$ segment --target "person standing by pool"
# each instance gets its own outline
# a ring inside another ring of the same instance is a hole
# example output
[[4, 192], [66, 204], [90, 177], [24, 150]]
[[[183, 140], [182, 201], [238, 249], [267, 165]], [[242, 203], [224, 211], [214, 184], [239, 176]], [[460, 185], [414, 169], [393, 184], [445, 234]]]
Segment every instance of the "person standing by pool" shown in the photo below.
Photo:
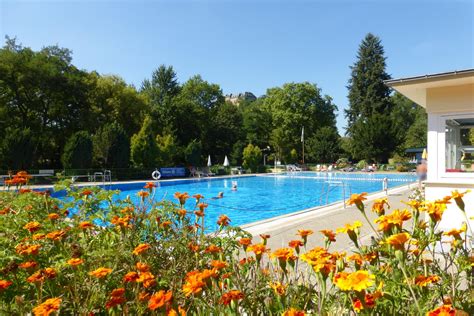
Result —
[[425, 181], [427, 178], [427, 167], [426, 160], [422, 160], [422, 162], [418, 165], [416, 169], [416, 173], [418, 178], [419, 183], [419, 187], [420, 189], [422, 185], [422, 181]]

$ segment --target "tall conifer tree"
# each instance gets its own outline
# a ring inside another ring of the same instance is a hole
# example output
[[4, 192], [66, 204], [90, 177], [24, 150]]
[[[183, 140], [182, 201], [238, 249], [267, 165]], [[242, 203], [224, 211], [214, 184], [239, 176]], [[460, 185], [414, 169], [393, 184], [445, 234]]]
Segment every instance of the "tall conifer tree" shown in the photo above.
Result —
[[357, 159], [364, 159], [379, 162], [386, 161], [389, 157], [394, 148], [395, 142], [392, 133], [392, 125], [390, 113], [393, 106], [390, 97], [390, 89], [385, 85], [383, 81], [391, 78], [385, 71], [386, 67], [384, 49], [379, 38], [370, 33], [366, 35], [359, 48], [357, 56], [357, 60], [351, 68], [351, 76], [348, 87], [349, 91], [349, 108], [344, 112], [348, 120], [347, 133], [351, 140], [351, 149], [353, 157]]

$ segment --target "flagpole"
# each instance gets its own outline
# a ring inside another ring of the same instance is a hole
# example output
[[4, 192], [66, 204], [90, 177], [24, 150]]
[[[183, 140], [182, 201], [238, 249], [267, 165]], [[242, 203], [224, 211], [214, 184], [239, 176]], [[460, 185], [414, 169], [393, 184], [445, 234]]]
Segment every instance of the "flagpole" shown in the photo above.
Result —
[[304, 147], [304, 125], [302, 128], [302, 135], [301, 139], [302, 143], [302, 160], [304, 166], [305, 163]]

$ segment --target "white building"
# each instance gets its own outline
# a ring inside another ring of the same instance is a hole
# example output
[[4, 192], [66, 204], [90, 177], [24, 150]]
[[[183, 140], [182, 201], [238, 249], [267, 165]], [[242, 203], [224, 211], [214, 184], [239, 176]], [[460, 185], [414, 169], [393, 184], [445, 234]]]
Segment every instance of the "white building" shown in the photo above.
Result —
[[[386, 81], [386, 84], [425, 108], [428, 115], [428, 175], [425, 184], [426, 199], [433, 201], [451, 194], [452, 190], [464, 191], [469, 189], [473, 191], [464, 197], [468, 217], [474, 217], [474, 68], [466, 70], [397, 79]], [[440, 224], [441, 229], [459, 228], [465, 218], [453, 202], [447, 209]], [[470, 223], [473, 228], [474, 222], [471, 218]]]

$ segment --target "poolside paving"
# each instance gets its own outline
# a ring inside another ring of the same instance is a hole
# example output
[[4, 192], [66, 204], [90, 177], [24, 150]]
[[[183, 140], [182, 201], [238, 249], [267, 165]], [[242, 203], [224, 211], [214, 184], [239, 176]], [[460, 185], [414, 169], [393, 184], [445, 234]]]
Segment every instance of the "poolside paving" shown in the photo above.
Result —
[[[363, 225], [360, 229], [360, 240], [362, 244], [370, 244], [371, 238], [375, 234], [360, 211], [354, 206], [348, 206], [344, 209], [340, 202], [338, 206], [326, 212], [316, 212], [312, 215], [301, 216], [300, 218], [291, 218], [290, 216], [285, 224], [270, 225], [265, 224], [244, 228], [254, 236], [253, 242], [260, 242], [259, 234], [268, 234], [272, 237], [268, 240], [267, 246], [272, 250], [283, 247], [288, 247], [288, 242], [295, 239], [301, 239], [296, 234], [299, 229], [310, 229], [315, 233], [308, 237], [307, 250], [317, 246], [324, 246], [324, 240], [323, 236], [319, 231], [325, 229], [330, 229], [334, 231], [348, 223], [352, 223], [358, 219]], [[396, 209], [406, 208], [406, 205], [400, 201], [407, 201], [410, 190], [406, 187], [393, 192], [389, 192], [387, 196], [391, 207], [387, 214]], [[333, 251], [348, 251], [355, 246], [346, 234], [337, 234], [336, 238], [336, 242], [331, 244], [330, 249]], [[369, 210], [373, 199], [386, 195], [379, 193], [370, 197], [366, 204], [366, 214], [374, 226], [373, 221], [378, 216]]]

